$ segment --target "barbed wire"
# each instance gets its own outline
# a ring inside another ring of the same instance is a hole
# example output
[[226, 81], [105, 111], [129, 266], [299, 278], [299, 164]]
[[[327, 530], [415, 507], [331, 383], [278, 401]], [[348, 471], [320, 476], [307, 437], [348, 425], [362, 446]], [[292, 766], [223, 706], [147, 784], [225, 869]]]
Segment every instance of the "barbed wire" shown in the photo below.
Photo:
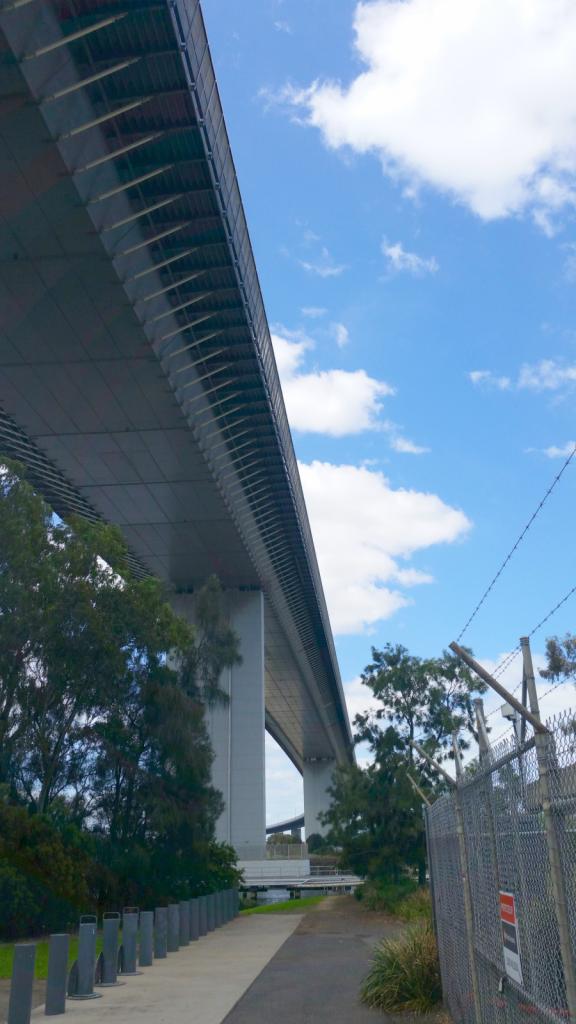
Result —
[[[570, 682], [573, 683], [576, 675], [573, 673], [559, 681], [550, 687], [542, 694], [538, 696], [539, 704], [547, 697], [561, 686]], [[506, 737], [510, 733], [514, 731], [514, 726], [510, 726], [502, 733], [495, 737], [490, 736], [490, 742], [492, 746], [496, 744]], [[488, 718], [501, 709], [498, 707], [485, 717]]]
[[491, 581], [478, 602], [457, 638], [457, 642], [460, 642], [510, 561], [558, 483], [576, 454], [576, 444], [545, 493], [535, 510], [532, 514], [512, 547], [501, 564]]
[[507, 729], [495, 737], [490, 736], [490, 746], [493, 747], [499, 743], [514, 731], [514, 726], [509, 726]]
[[[554, 606], [533, 628], [528, 635], [530, 639], [576, 592], [576, 586], [575, 584]], [[519, 644], [499, 664], [492, 674], [495, 679], [501, 676], [506, 669], [518, 655], [522, 649]], [[522, 679], [511, 692], [514, 696], [522, 685]], [[485, 717], [488, 718], [494, 715], [500, 708], [495, 708]], [[550, 689], [547, 693], [552, 691]]]

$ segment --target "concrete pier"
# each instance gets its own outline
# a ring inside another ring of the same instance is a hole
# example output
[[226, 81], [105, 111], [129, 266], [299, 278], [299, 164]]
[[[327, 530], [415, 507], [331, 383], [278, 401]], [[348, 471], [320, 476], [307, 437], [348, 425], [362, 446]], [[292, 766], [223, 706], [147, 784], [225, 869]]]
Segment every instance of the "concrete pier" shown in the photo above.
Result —
[[327, 811], [331, 803], [328, 790], [332, 783], [333, 774], [336, 763], [334, 759], [310, 759], [305, 761], [303, 774], [304, 782], [304, 810], [306, 839], [313, 834], [326, 835], [327, 829], [319, 820], [320, 813]]

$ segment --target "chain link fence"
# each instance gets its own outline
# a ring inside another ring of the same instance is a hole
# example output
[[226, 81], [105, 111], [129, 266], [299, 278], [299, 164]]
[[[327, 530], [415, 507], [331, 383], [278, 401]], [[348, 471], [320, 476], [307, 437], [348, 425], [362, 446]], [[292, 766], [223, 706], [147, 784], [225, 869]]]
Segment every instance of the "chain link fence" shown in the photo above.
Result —
[[576, 948], [576, 716], [568, 711], [547, 723], [548, 736], [529, 736], [521, 745], [513, 738], [486, 752], [476, 773], [462, 775], [455, 789], [426, 809], [427, 838], [435, 920], [445, 1001], [456, 1024], [516, 1024], [520, 1022], [574, 1021], [573, 985]]

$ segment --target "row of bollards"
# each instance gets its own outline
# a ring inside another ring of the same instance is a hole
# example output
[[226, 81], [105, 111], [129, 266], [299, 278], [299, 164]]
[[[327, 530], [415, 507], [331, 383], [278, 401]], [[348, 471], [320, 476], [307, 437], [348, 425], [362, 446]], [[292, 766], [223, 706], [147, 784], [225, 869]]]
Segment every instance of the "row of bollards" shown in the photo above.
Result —
[[[162, 959], [204, 936], [209, 932], [227, 923], [239, 913], [238, 891], [234, 888], [175, 903], [149, 911], [140, 911], [135, 907], [124, 908], [122, 916], [118, 913], [105, 913], [102, 922], [102, 951], [97, 957], [97, 918], [93, 914], [80, 917], [77, 959], [68, 971], [69, 934], [50, 935], [45, 1004], [45, 1015], [57, 1015], [65, 1012], [67, 999], [88, 1000], [102, 997], [102, 993], [93, 991], [95, 986], [104, 988], [124, 984], [117, 979], [142, 974], [138, 967], [150, 967], [155, 959]], [[7, 1024], [30, 1024], [32, 1007], [36, 948], [35, 944], [15, 944]]]

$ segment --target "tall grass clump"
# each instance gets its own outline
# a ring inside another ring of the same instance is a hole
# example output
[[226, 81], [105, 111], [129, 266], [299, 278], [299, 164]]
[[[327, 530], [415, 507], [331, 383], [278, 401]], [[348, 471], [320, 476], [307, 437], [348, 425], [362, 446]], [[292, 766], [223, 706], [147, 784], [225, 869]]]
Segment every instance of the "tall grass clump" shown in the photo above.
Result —
[[425, 919], [428, 922], [432, 923], [432, 906], [430, 890], [425, 887], [420, 887], [403, 899], [398, 903], [395, 912], [400, 919], [409, 922]]
[[432, 928], [428, 923], [410, 928], [401, 938], [384, 940], [375, 950], [371, 969], [361, 990], [361, 1001], [373, 1009], [391, 1012], [409, 1011], [423, 1013], [432, 1011], [441, 1000], [441, 982], [436, 944]]

